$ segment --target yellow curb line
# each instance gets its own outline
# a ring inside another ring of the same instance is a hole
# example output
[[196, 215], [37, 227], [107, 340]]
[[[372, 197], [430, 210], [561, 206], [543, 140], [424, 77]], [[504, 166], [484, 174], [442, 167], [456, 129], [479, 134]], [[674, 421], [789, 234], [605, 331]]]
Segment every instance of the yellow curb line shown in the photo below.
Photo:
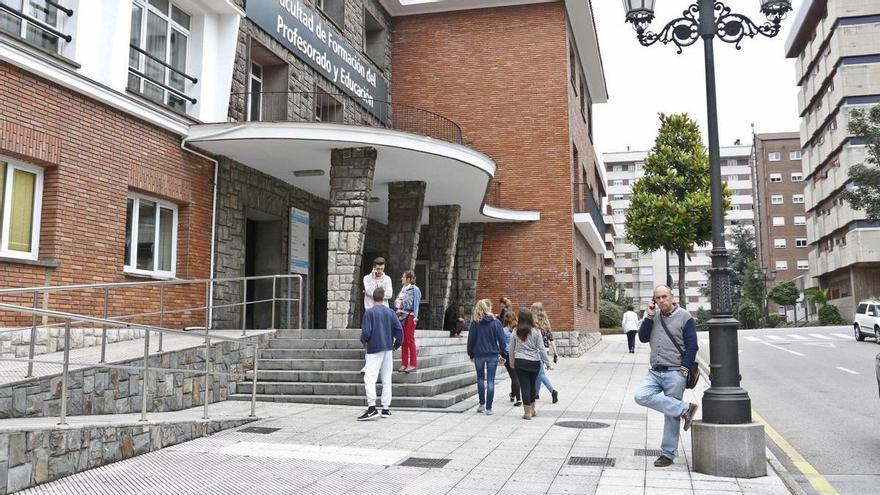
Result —
[[[755, 421], [763, 425], [766, 433], [775, 444], [789, 457], [793, 464], [807, 479], [816, 491], [821, 495], [840, 495], [833, 487], [802, 455], [756, 411], [752, 408], [751, 413]], [[698, 361], [708, 370], [710, 367], [701, 357], [697, 356]]]

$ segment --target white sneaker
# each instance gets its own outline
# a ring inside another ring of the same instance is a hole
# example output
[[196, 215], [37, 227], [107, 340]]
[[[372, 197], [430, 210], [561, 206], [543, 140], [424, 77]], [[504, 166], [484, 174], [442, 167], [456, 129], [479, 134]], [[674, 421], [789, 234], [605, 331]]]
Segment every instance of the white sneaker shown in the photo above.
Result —
[[486, 411], [485, 406], [481, 404], [477, 409], [477, 413], [482, 413]]

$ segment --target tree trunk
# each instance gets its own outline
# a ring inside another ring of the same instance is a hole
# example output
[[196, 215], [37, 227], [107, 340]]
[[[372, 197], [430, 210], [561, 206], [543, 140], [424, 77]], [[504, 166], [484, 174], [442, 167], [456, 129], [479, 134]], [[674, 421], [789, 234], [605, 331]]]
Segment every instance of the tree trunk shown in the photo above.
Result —
[[797, 307], [797, 302], [795, 302], [793, 306], [794, 324], [795, 327], [798, 327]]
[[679, 263], [678, 269], [679, 273], [678, 290], [679, 288], [679, 304], [683, 309], [687, 309], [686, 286], [686, 272], [685, 259], [686, 253], [683, 251], [678, 251]]

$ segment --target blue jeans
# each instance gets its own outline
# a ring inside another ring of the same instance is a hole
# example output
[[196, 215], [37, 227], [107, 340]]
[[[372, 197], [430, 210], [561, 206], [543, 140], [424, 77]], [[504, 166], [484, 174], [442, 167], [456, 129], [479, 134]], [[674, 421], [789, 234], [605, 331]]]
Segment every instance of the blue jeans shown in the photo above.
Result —
[[535, 394], [539, 395], [540, 391], [541, 383], [551, 392], [555, 390], [549, 377], [545, 370], [545, 364], [541, 360], [540, 365], [537, 377], [535, 387]]
[[491, 410], [494, 398], [495, 378], [499, 356], [495, 355], [490, 357], [475, 357], [474, 362], [476, 369], [479, 401], [481, 405], [485, 405], [486, 409]]
[[688, 408], [688, 403], [681, 401], [686, 385], [687, 379], [676, 371], [661, 371], [649, 370], [648, 373], [639, 385], [635, 394], [635, 400], [638, 404], [665, 414], [665, 419], [663, 437], [661, 443], [661, 449], [662, 455], [670, 459], [674, 459], [679, 442], [680, 430], [680, 417]]

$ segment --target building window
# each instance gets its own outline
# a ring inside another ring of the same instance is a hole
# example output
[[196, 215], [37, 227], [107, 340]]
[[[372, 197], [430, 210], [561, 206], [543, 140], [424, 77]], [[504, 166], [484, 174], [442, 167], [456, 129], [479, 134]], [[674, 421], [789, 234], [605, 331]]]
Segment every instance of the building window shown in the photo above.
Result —
[[792, 196], [792, 202], [796, 204], [803, 204], [804, 202], [804, 195], [802, 194], [796, 194]]
[[[593, 296], [593, 310], [596, 311], [598, 310], [598, 294], [597, 281], [596, 277], [593, 277], [593, 288], [592, 292]], [[589, 280], [588, 278], [588, 282], [589, 284]]]
[[[4, 10], [0, 10], [0, 31], [4, 31], [21, 38], [42, 48], [56, 53], [60, 51], [61, 38], [50, 31], [44, 29], [37, 24], [17, 16]], [[66, 10], [59, 10], [61, 1], [37, 0], [0, 0], [1, 3], [16, 12], [29, 16], [58, 31], [62, 31], [62, 23], [67, 14]]]
[[624, 172], [629, 170], [629, 166], [628, 164], [624, 164], [620, 166], [620, 171], [624, 171]]
[[795, 246], [798, 247], [807, 247], [808, 245], [808, 240], [805, 238], [797, 238], [796, 241]]
[[804, 216], [795, 216], [794, 219], [794, 225], [805, 225], [806, 223], [806, 217]]
[[778, 271], [787, 271], [788, 269], [787, 261], [783, 260], [779, 260], [775, 262], [775, 270]]
[[614, 215], [625, 215], [625, 210], [623, 209], [614, 209], [613, 212]]
[[777, 182], [782, 182], [782, 175], [778, 173], [772, 173], [774, 174], [770, 174], [770, 182], [779, 183]]
[[783, 204], [784, 200], [782, 195], [772, 195], [771, 198], [771, 204], [777, 205], [779, 204]]
[[343, 122], [344, 110], [343, 103], [338, 100], [332, 95], [321, 89], [315, 86], [315, 122], [326, 122], [330, 123]]
[[786, 248], [787, 244], [786, 239], [782, 238], [778, 238], [774, 239], [774, 247], [777, 248]]
[[624, 195], [620, 194], [616, 194], [618, 195], [614, 195], [613, 198], [615, 200], [624, 200]]
[[772, 225], [775, 226], [785, 226], [785, 217], [778, 216], [774, 216], [773, 218], [772, 216]]
[[779, 152], [771, 152], [769, 153], [768, 154], [768, 161], [780, 161], [781, 159], [781, 153]]
[[727, 166], [732, 167], [738, 166], [737, 165], [738, 163], [736, 159], [728, 159], [727, 162]]
[[194, 80], [186, 74], [188, 44], [190, 32], [190, 15], [185, 12], [168, 0], [134, 0], [132, 4], [128, 85], [129, 90], [140, 94], [152, 100], [184, 112], [188, 101], [195, 103], [187, 94], [187, 80]]
[[612, 186], [620, 186], [624, 185], [623, 180], [618, 179], [612, 181]]
[[38, 259], [39, 234], [42, 202], [43, 172], [41, 168], [25, 164], [0, 161], [0, 256], [34, 260]]
[[583, 287], [582, 270], [582, 266], [581, 262], [576, 260], [576, 279], [577, 303], [578, 307], [583, 307]]
[[[590, 283], [590, 272], [588, 269], [585, 272], [586, 291], [585, 298], [589, 305], [589, 303], [592, 299]], [[578, 273], [580, 274], [580, 270]], [[580, 287], [579, 290], [580, 292]]]
[[363, 49], [367, 56], [382, 70], [384, 70], [386, 63], [387, 30], [372, 13], [364, 8], [364, 44]]
[[797, 269], [800, 270], [808, 270], [809, 268], [809, 261], [807, 260], [798, 260], [797, 263]]
[[791, 181], [794, 182], [799, 182], [803, 181], [803, 174], [798, 172], [794, 172], [796, 173], [791, 173]]
[[801, 150], [793, 150], [789, 152], [789, 160], [795, 161], [796, 160], [801, 160], [802, 156], [802, 154]]
[[176, 239], [178, 219], [177, 205], [130, 192], [127, 205], [124, 272], [162, 277], [174, 277], [176, 261]]
[[345, 0], [316, 0], [316, 7], [341, 30], [344, 25], [344, 14]]
[[248, 121], [262, 121], [263, 73], [263, 66], [254, 62], [250, 63], [251, 68], [248, 83], [248, 91], [249, 95], [248, 102]]

